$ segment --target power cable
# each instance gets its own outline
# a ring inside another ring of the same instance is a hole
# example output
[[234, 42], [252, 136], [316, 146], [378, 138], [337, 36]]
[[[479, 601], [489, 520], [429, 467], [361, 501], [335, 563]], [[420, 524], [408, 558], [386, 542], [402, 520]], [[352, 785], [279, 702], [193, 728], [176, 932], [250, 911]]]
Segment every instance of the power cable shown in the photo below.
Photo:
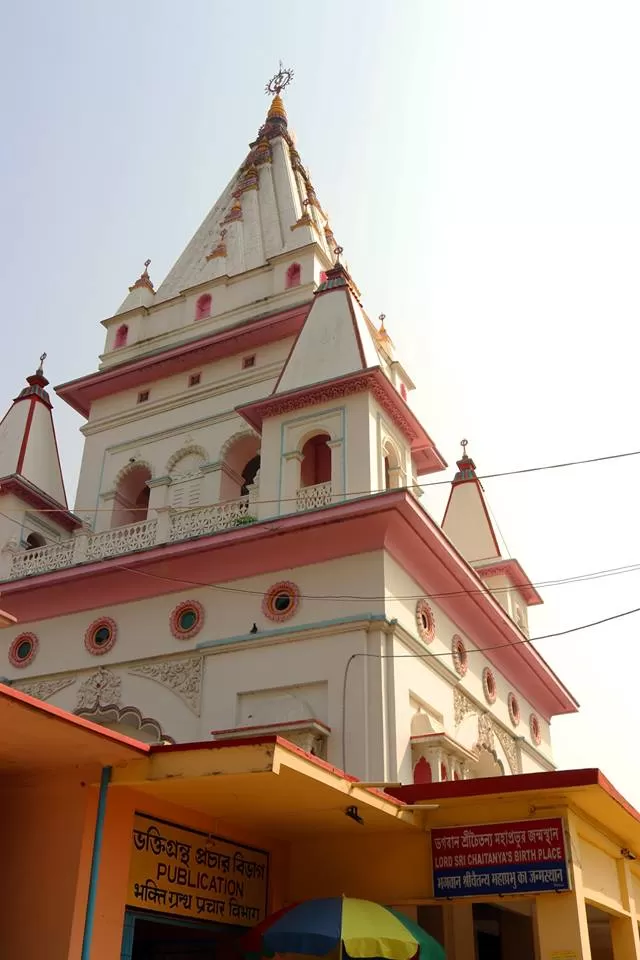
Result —
[[[483, 480], [514, 476], [610, 461], [640, 455], [639, 450], [576, 460], [477, 475], [476, 479]], [[362, 497], [373, 496], [389, 492], [385, 489], [370, 490], [350, 491], [344, 494], [345, 497]], [[452, 481], [448, 479], [412, 484], [410, 488], [426, 489], [432, 487], [446, 485], [451, 485]], [[83, 513], [112, 512], [113, 507], [75, 507], [73, 512], [77, 516]], [[251, 502], [257, 504], [264, 504], [296, 502], [298, 497], [286, 497], [270, 499], [258, 499]], [[37, 511], [39, 513], [59, 513], [61, 508], [44, 508]], [[209, 504], [203, 506], [216, 506], [220, 504]], [[188, 510], [176, 512], [190, 512]]]
[[[429, 658], [453, 657], [453, 651], [438, 653], [384, 654], [360, 652], [352, 654], [347, 661], [343, 677], [342, 712], [342, 769], [346, 769], [346, 701], [348, 676], [351, 665], [357, 658], [394, 659], [412, 658], [428, 663]], [[467, 652], [484, 654], [489, 651], [526, 644], [568, 635], [639, 613], [640, 607], [638, 607], [594, 621], [588, 623], [528, 639], [519, 640], [512, 643], [500, 644], [482, 648], [471, 647]]]

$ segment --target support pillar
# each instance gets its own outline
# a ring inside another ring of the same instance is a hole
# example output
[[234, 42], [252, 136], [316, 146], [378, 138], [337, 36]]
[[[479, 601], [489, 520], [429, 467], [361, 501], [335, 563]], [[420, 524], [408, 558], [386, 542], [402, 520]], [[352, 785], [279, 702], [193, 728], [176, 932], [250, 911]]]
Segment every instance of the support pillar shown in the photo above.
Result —
[[473, 904], [468, 902], [457, 902], [449, 904], [445, 907], [445, 953], [448, 960], [476, 960], [476, 948], [473, 915]]
[[539, 960], [552, 960], [553, 956], [562, 953], [572, 954], [576, 960], [592, 960], [582, 876], [579, 840], [573, 816], [569, 814], [567, 821], [566, 839], [568, 846], [568, 856], [573, 875], [573, 888], [570, 892], [561, 894], [546, 894], [536, 897], [534, 912], [539, 954]]
[[614, 960], [640, 960], [640, 938], [636, 913], [637, 907], [633, 891], [633, 884], [628, 861], [623, 859], [617, 864], [622, 904], [625, 909], [629, 911], [629, 917], [610, 917], [610, 926]]

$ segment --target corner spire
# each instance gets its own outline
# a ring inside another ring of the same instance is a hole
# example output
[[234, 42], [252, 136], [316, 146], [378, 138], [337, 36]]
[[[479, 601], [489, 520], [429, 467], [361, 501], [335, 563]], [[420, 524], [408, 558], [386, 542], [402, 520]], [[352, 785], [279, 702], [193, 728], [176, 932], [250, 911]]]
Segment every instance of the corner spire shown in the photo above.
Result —
[[462, 456], [457, 462], [457, 471], [453, 479], [449, 498], [442, 523], [442, 529], [466, 560], [473, 564], [500, 559], [502, 555], [490, 516], [483, 489], [476, 473], [476, 465], [467, 452], [468, 440], [461, 440]]
[[66, 511], [67, 505], [52, 416], [52, 404], [46, 388], [49, 382], [44, 374], [43, 365], [47, 355], [42, 353], [36, 372], [26, 378], [27, 384], [20, 392], [0, 423], [0, 476], [3, 480], [3, 489], [11, 478], [47, 497]]
[[124, 300], [116, 312], [117, 315], [132, 310], [150, 306], [155, 301], [155, 291], [148, 270], [152, 260], [148, 259], [144, 263], [144, 268], [141, 274], [138, 278], [128, 289], [128, 293]]

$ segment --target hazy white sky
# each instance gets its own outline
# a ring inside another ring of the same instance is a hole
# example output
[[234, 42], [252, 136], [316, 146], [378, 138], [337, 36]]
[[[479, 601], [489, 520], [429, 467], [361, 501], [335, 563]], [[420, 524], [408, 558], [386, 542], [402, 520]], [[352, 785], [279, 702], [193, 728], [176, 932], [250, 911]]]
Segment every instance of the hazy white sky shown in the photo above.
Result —
[[[48, 375], [54, 384], [91, 372], [104, 343], [100, 320], [114, 312], [148, 255], [153, 279], [159, 283], [239, 163], [265, 114], [264, 85], [281, 58], [297, 72], [285, 101], [298, 144], [372, 317], [384, 312], [399, 355], [418, 384], [417, 411], [451, 465], [465, 436], [481, 473], [640, 449], [636, 424], [640, 237], [640, 137], [638, 124], [640, 9], [636, 1], [493, 0], [327, 0], [321, 5], [281, 0], [241, 5], [214, 0], [112, 0], [108, 5], [82, 0], [27, 0], [5, 6], [0, 44], [0, 109], [4, 124], [0, 160], [0, 276], [5, 344], [0, 363], [6, 405], [46, 349]], [[488, 481], [485, 491], [510, 549], [535, 583], [640, 563], [639, 457], [597, 465]], [[640, 779], [635, 756], [636, 670], [640, 664], [640, 614], [570, 636], [541, 642], [540, 650], [583, 705], [579, 716], [554, 722], [555, 755], [560, 766], [600, 766], [629, 799], [640, 807]], [[640, 606], [640, 570], [542, 590], [546, 605], [532, 612], [532, 634], [549, 633]], [[56, 419], [67, 485], [73, 497], [81, 453], [80, 419], [58, 402]], [[444, 490], [436, 487], [426, 499], [439, 520]]]

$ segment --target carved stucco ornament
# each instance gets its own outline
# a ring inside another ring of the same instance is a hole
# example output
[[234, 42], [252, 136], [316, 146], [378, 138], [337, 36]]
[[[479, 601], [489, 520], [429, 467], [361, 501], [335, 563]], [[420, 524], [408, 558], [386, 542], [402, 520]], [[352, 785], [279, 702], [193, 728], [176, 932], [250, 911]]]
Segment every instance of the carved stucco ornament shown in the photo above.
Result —
[[167, 660], [149, 663], [144, 663], [131, 667], [128, 671], [130, 675], [142, 677], [155, 681], [175, 693], [196, 715], [200, 715], [200, 709], [203, 663], [203, 657], [190, 657], [185, 659], [175, 660]]
[[519, 752], [514, 738], [498, 724], [490, 714], [481, 712], [480, 708], [462, 691], [458, 688], [454, 688], [454, 723], [457, 728], [467, 715], [478, 715], [478, 731], [477, 748], [485, 748], [491, 752], [495, 751], [494, 738], [498, 740], [506, 755], [511, 773], [516, 774], [522, 771]]
[[66, 677], [68, 678], [48, 679], [28, 681], [15, 684], [15, 688], [26, 694], [42, 701], [46, 701], [57, 693], [76, 682], [76, 677]]
[[102, 706], [119, 705], [121, 701], [121, 678], [107, 668], [101, 667], [83, 682], [78, 691], [76, 706], [76, 711], [93, 709], [97, 705]]

